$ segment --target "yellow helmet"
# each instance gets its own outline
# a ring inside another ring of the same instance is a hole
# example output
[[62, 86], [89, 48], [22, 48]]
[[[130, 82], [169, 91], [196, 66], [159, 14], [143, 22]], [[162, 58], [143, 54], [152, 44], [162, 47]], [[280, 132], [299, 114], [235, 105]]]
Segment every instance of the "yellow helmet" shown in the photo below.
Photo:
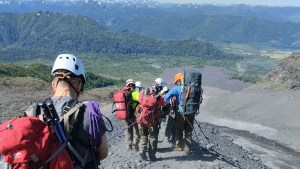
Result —
[[177, 73], [174, 77], [174, 84], [176, 84], [179, 80], [182, 84], [182, 81], [181, 81], [183, 78], [184, 74], [181, 72], [179, 73]]

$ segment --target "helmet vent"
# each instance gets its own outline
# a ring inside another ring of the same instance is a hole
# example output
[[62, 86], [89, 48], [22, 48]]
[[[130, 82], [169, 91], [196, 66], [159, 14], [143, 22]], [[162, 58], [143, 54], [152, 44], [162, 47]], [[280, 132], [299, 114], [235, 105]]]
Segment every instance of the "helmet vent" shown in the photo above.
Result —
[[76, 63], [75, 65], [75, 69], [78, 70], [79, 68], [79, 67]]
[[69, 57], [66, 57], [66, 59], [69, 59]]

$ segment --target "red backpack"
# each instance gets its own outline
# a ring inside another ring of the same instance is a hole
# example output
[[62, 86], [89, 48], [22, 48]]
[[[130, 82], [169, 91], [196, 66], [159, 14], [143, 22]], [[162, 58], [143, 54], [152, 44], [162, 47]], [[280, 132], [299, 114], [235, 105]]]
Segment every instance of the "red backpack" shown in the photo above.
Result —
[[116, 112], [116, 117], [119, 119], [123, 120], [127, 119], [130, 115], [130, 103], [131, 101], [129, 88], [127, 87], [121, 87], [119, 91], [115, 92], [113, 96], [114, 100], [113, 105], [111, 106], [115, 106], [115, 108], [112, 112], [112, 113]]
[[[70, 141], [77, 138], [75, 134], [76, 130], [79, 125], [77, 125], [78, 117], [83, 115], [87, 108], [89, 112], [89, 121], [90, 119], [89, 134], [90, 144], [86, 146], [86, 152], [93, 150], [92, 156], [94, 157], [95, 166], [100, 164], [96, 157], [98, 143], [100, 144], [102, 135], [106, 130], [100, 109], [98, 103], [94, 101], [89, 101], [82, 103], [78, 103], [74, 106], [66, 113], [63, 115], [64, 127], [62, 127], [60, 121], [55, 120], [59, 118], [54, 108], [49, 99], [38, 103], [47, 103], [45, 104], [33, 104], [33, 116], [23, 117], [12, 119], [0, 124], [0, 154], [3, 155], [3, 161], [9, 164], [10, 168], [15, 169], [74, 169], [73, 163], [76, 159], [81, 166], [85, 166], [87, 161], [85, 157], [81, 157], [79, 153], [75, 149]], [[43, 118], [45, 122], [35, 116], [41, 113], [40, 111], [43, 111]], [[38, 105], [44, 110], [39, 110]], [[45, 109], [47, 104], [50, 109]], [[49, 111], [51, 108], [51, 114]]]
[[37, 169], [43, 167], [43, 168], [60, 169], [72, 169], [73, 165], [72, 161], [65, 148], [63, 148], [67, 145], [61, 145], [57, 140], [53, 134], [50, 127], [45, 123], [36, 117], [29, 116], [31, 117], [23, 117], [10, 120], [0, 124], [0, 152], [3, 156], [3, 160], [7, 163], [12, 164], [12, 169]]
[[140, 103], [136, 109], [138, 114], [137, 119], [136, 118], [137, 123], [146, 128], [156, 127], [159, 123], [159, 121], [161, 117], [161, 113], [158, 108], [158, 106], [162, 106], [165, 103], [162, 97], [160, 96], [156, 97], [152, 94], [145, 94], [144, 90], [143, 89], [140, 93], [139, 98], [139, 103]]

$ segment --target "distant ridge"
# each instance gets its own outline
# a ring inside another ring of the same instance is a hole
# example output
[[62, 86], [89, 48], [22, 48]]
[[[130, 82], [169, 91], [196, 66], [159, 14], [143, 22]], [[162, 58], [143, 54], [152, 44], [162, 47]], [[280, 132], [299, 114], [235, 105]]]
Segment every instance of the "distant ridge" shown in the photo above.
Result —
[[43, 12], [39, 12], [23, 14], [0, 13], [0, 21], [2, 24], [0, 35], [0, 49], [5, 50], [20, 49], [24, 50], [55, 52], [61, 51], [70, 52], [76, 52], [108, 54], [125, 54], [160, 55], [189, 56], [195, 56], [211, 58], [228, 58], [233, 56], [226, 54], [211, 44], [203, 41], [193, 39], [183, 40], [173, 40], [167, 41], [159, 40], [134, 33], [128, 31], [116, 32], [109, 31], [94, 20], [84, 16], [63, 14], [50, 12]]
[[120, 31], [127, 30], [142, 35], [160, 39], [187, 39], [191, 38], [203, 40], [215, 43], [240, 43], [258, 46], [291, 49], [298, 49], [300, 46], [300, 37], [298, 32], [300, 28], [300, 17], [299, 13], [300, 7], [283, 7], [239, 5], [231, 5], [227, 6], [207, 4], [191, 4], [159, 3], [152, 0], [56, 0], [0, 0], [0, 12], [4, 12], [23, 13], [41, 11], [50, 11], [56, 13], [61, 13], [86, 16], [95, 20], [102, 25], [113, 31]]

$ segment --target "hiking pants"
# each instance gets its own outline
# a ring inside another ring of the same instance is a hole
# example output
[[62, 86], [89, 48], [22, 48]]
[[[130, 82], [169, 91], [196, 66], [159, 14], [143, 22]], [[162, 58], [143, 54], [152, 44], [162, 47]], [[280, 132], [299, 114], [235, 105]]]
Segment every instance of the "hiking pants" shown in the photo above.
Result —
[[[147, 152], [148, 149], [149, 157], [155, 157], [156, 152], [157, 150], [158, 138], [159, 130], [158, 126], [150, 129], [145, 127], [142, 127], [140, 124], [139, 127], [141, 136], [140, 145], [139, 143], [139, 148], [140, 152]], [[148, 144], [149, 146], [147, 150], [147, 148]]]
[[167, 125], [165, 131], [165, 137], [167, 137], [170, 142], [170, 138], [173, 142], [174, 141], [176, 134], [175, 119], [175, 114], [170, 115], [172, 114], [168, 115]]
[[[133, 147], [131, 146], [135, 145], [133, 146], [138, 146], [138, 145], [140, 141], [140, 136], [138, 126], [136, 122], [135, 124], [136, 120], [136, 115], [135, 117], [134, 115], [129, 118], [125, 120], [127, 127], [129, 127], [128, 130], [127, 128], [125, 135], [126, 133], [126, 140], [127, 146]], [[134, 137], [134, 133], [135, 131], [135, 135]], [[135, 137], [135, 142], [134, 140]], [[130, 127], [128, 126], [132, 126]]]
[[[193, 122], [194, 124], [195, 115], [193, 114], [191, 115], [176, 115], [176, 146], [183, 147], [184, 145], [184, 150], [186, 151], [190, 151], [191, 146], [192, 142]], [[183, 132], [184, 134], [184, 139], [183, 136]]]

